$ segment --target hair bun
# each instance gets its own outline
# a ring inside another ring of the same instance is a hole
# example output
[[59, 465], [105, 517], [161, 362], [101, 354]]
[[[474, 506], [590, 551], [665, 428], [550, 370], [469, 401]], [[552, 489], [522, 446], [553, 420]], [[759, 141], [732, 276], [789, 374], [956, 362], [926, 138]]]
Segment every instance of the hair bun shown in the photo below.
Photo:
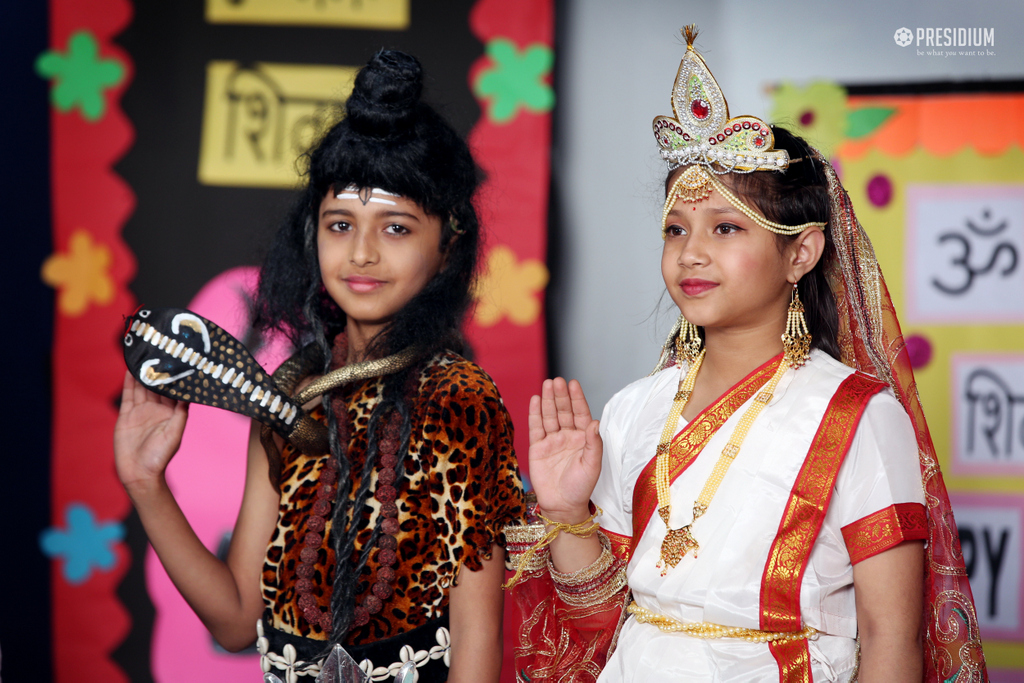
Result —
[[349, 122], [355, 132], [377, 137], [384, 137], [399, 133], [410, 125], [422, 92], [423, 71], [419, 61], [413, 56], [394, 50], [381, 50], [373, 56], [356, 77], [352, 93], [349, 97], [346, 106]]

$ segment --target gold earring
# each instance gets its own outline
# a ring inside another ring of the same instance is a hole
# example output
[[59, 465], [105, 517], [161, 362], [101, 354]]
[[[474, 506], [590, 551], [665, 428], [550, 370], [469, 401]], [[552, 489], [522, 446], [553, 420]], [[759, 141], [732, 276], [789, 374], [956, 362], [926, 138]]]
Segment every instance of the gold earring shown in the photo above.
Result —
[[786, 329], [782, 337], [785, 361], [789, 367], [796, 368], [802, 366], [810, 356], [810, 347], [812, 339], [804, 315], [804, 307], [799, 297], [796, 283], [794, 283], [788, 312]]
[[697, 326], [690, 322], [680, 315], [679, 322], [679, 331], [675, 343], [677, 359], [685, 360], [688, 364], [692, 364], [696, 359], [701, 351], [702, 341], [699, 335]]

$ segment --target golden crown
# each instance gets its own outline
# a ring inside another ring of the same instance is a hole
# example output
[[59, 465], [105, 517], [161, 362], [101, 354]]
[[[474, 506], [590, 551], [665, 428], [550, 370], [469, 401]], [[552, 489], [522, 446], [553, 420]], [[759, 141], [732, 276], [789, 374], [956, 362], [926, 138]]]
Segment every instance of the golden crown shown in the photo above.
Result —
[[660, 116], [653, 120], [653, 129], [662, 156], [672, 169], [689, 164], [701, 164], [718, 173], [785, 169], [790, 164], [787, 151], [773, 149], [774, 137], [770, 127], [760, 119], [752, 116], [730, 117], [727, 102], [717, 82], [693, 44], [698, 32], [696, 26], [691, 24], [682, 29], [688, 46], [678, 70], [671, 98], [675, 118]]

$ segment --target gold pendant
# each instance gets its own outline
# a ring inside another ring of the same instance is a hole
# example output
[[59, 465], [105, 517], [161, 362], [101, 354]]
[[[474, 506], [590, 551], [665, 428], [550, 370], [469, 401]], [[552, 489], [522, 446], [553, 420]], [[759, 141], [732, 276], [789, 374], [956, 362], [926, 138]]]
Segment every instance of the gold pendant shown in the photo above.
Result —
[[691, 533], [691, 524], [678, 529], [668, 529], [661, 547], [661, 560], [659, 564], [662, 569], [662, 575], [666, 574], [669, 567], [675, 567], [682, 558], [692, 550], [696, 558], [700, 546]]

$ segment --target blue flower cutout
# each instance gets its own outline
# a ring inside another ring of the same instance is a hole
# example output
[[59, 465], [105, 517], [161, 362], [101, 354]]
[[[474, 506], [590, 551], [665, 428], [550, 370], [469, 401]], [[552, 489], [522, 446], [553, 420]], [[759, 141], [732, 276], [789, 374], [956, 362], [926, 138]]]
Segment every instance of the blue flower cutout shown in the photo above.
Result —
[[61, 557], [65, 560], [62, 569], [64, 577], [70, 584], [81, 584], [90, 578], [94, 567], [108, 572], [116, 565], [116, 557], [111, 546], [124, 539], [125, 531], [123, 524], [115, 522], [97, 524], [93, 511], [86, 504], [76, 503], [68, 506], [65, 513], [66, 531], [52, 527], [43, 531], [40, 536], [40, 544], [44, 554], [52, 558]]

